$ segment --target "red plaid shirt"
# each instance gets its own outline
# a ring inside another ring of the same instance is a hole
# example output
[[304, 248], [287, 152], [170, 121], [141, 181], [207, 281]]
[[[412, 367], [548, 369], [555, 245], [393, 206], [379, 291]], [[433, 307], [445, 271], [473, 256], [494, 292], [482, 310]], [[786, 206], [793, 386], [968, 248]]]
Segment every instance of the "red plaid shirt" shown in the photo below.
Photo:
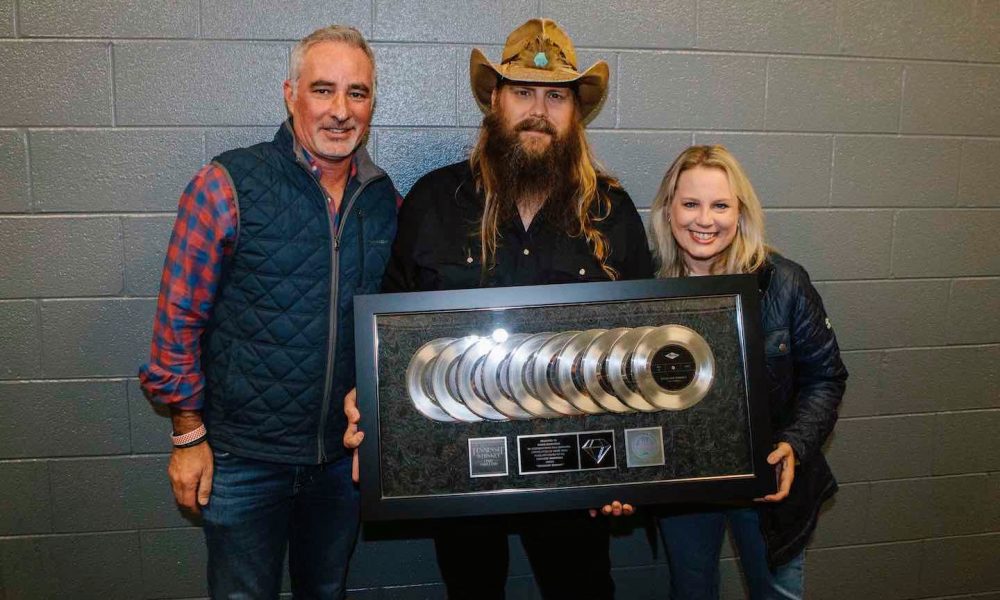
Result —
[[[204, 376], [201, 369], [201, 338], [210, 317], [221, 274], [223, 260], [233, 251], [237, 235], [237, 215], [235, 193], [224, 170], [215, 163], [202, 168], [190, 182], [180, 198], [178, 212], [169, 243], [161, 280], [149, 362], [140, 366], [139, 377], [144, 394], [151, 400], [186, 410], [201, 410], [203, 402]], [[319, 166], [298, 146], [314, 175], [320, 177]], [[356, 164], [352, 161], [351, 178], [356, 177]], [[333, 212], [334, 202], [327, 202]]]

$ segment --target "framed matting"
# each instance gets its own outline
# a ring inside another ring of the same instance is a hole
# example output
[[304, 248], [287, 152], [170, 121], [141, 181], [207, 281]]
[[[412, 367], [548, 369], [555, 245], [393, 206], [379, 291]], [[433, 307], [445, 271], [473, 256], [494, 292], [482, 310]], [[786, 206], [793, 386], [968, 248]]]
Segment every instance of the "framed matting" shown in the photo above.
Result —
[[774, 468], [765, 462], [771, 448], [759, 300], [755, 276], [740, 275], [357, 296], [355, 300], [358, 399], [366, 438], [360, 449], [362, 517], [366, 520], [411, 519], [595, 508], [615, 499], [636, 504], [752, 499], [775, 491]]

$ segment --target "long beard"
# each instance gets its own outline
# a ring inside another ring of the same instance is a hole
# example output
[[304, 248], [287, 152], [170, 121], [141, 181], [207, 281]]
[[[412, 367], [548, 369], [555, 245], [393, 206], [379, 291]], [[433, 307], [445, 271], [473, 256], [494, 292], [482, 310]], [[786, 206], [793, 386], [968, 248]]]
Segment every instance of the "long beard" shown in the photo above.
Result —
[[[577, 187], [575, 166], [581, 158], [582, 149], [575, 131], [559, 136], [551, 125], [543, 119], [531, 119], [520, 122], [510, 130], [506, 127], [499, 112], [488, 113], [483, 122], [483, 155], [495, 175], [496, 187], [495, 193], [501, 221], [506, 221], [517, 215], [519, 203], [532, 199], [541, 199], [543, 203], [535, 217], [550, 223], [569, 234], [575, 234], [577, 228]], [[551, 134], [552, 140], [543, 151], [528, 150], [520, 139], [519, 132], [528, 130], [539, 131]]]

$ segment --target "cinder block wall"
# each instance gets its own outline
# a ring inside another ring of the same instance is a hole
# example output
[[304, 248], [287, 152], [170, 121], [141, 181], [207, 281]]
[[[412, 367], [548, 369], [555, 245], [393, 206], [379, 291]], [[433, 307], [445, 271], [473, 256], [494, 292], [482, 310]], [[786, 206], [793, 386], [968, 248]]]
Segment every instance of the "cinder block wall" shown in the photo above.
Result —
[[[829, 453], [843, 489], [826, 511], [809, 551], [807, 577], [810, 599], [1000, 598], [1000, 165], [1000, 3], [995, 0], [678, 0], [344, 1], [184, 0], [0, 0], [0, 411], [0, 598], [184, 598], [205, 596], [201, 532], [175, 510], [165, 475], [168, 424], [142, 399], [134, 376], [147, 351], [160, 266], [178, 195], [196, 169], [220, 150], [268, 138], [283, 116], [280, 89], [292, 40], [331, 21], [355, 24], [375, 42], [381, 86], [370, 149], [404, 193], [422, 172], [464, 156], [480, 117], [468, 90], [467, 59], [473, 45], [497, 57], [507, 31], [533, 15], [553, 16], [572, 33], [585, 66], [602, 57], [613, 67], [612, 90], [591, 134], [600, 157], [620, 176], [639, 206], [647, 207], [669, 159], [689, 143], [724, 142], [744, 161], [766, 206], [771, 241], [810, 270], [826, 300], [853, 375]], [[431, 544], [419, 539], [361, 542], [350, 575], [355, 599], [441, 598]], [[668, 573], [639, 530], [623, 532], [613, 546], [621, 598], [663, 598]], [[516, 544], [510, 598], [535, 597], [526, 563]], [[742, 597], [730, 550], [723, 567], [725, 598]]]

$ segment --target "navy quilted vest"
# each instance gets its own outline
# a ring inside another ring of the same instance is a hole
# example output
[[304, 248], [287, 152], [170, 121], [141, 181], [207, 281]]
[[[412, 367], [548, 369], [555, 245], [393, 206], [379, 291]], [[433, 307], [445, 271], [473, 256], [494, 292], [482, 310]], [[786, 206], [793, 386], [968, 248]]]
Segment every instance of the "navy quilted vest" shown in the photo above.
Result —
[[[353, 294], [374, 292], [382, 274], [395, 228], [395, 189], [364, 153], [368, 182], [353, 178], [343, 196], [347, 212], [342, 218], [339, 248], [334, 249], [332, 220], [328, 214], [325, 192], [296, 156], [287, 123], [272, 142], [224, 153], [215, 159], [229, 174], [237, 194], [239, 221], [236, 250], [225, 264], [203, 346], [202, 364], [206, 377], [204, 417], [213, 447], [245, 457], [286, 463], [313, 464], [344, 456], [342, 396], [354, 385]], [[344, 239], [357, 237], [358, 244], [347, 244]]]

